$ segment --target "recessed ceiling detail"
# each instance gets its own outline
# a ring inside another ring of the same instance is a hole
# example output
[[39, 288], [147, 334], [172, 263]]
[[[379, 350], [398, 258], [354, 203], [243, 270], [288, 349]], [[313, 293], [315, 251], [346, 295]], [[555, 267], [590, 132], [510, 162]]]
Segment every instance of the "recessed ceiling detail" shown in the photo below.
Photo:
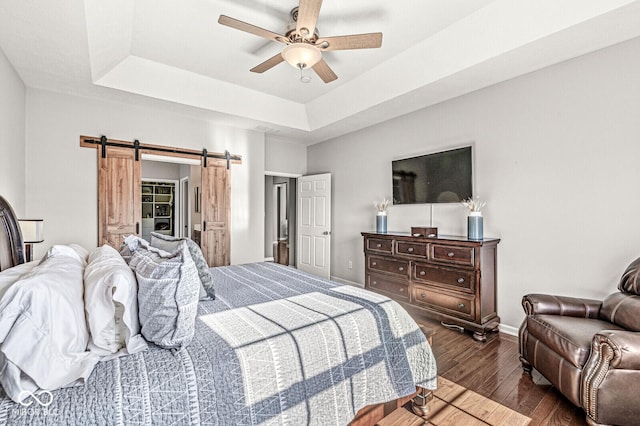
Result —
[[589, 52], [640, 36], [640, 0], [583, 0], [520, 2], [509, 0], [410, 0], [402, 2], [375, 0], [324, 0], [314, 28], [321, 28], [318, 41], [325, 35], [370, 33], [372, 29], [384, 33], [384, 43], [380, 49], [322, 50], [322, 57], [339, 78], [327, 85], [310, 70], [302, 71], [312, 78], [308, 84], [300, 84], [300, 70], [289, 66], [276, 66], [261, 75], [247, 71], [269, 58], [280, 54], [282, 44], [239, 32], [233, 36], [230, 29], [216, 22], [220, 15], [237, 17], [285, 36], [291, 10], [299, 1], [288, 4], [273, 0], [112, 0], [105, 2], [89, 0], [62, 0], [55, 2], [0, 2], [0, 46], [27, 86], [75, 94], [143, 103], [144, 98], [181, 111], [191, 108], [195, 115], [206, 111], [210, 117], [254, 129], [258, 126], [279, 131], [278, 138], [309, 144], [335, 137]]

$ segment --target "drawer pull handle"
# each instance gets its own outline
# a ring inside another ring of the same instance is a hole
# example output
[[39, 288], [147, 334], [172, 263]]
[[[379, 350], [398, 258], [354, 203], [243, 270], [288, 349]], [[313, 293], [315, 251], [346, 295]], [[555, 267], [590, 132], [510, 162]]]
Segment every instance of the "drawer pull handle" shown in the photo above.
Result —
[[408, 253], [413, 253], [414, 249], [415, 248], [409, 247], [407, 250]]
[[373, 285], [377, 285], [377, 281], [373, 281], [372, 284]]
[[420, 276], [422, 276], [426, 275], [426, 272], [423, 270], [422, 269], [419, 273]]
[[459, 305], [458, 303], [458, 308], [462, 309], [463, 308], [466, 306], [462, 303], [460, 303]]
[[461, 284], [464, 283], [465, 279], [464, 281], [464, 278], [458, 278], [457, 282]]
[[377, 248], [381, 248], [382, 246], [379, 242], [376, 246]]
[[399, 271], [403, 271], [404, 269], [404, 267], [399, 267], [398, 269]]
[[449, 257], [454, 257], [455, 253], [454, 255], [454, 252], [450, 252], [446, 255]]
[[403, 292], [404, 290], [405, 289], [401, 287], [400, 289], [399, 287], [399, 292]]
[[377, 266], [377, 262], [372, 262], [372, 266]]
[[420, 297], [424, 299], [425, 297], [426, 299], [426, 294], [424, 293], [422, 293], [421, 292]]

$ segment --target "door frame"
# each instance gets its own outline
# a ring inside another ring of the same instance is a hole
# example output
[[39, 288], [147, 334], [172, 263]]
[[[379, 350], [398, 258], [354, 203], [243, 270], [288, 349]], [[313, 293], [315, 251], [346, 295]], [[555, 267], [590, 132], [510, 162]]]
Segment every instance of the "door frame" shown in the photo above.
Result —
[[[297, 173], [293, 173], [270, 171], [265, 171], [263, 176], [279, 177], [295, 179], [297, 183], [297, 179], [304, 175]], [[296, 253], [289, 253], [290, 259], [294, 258], [294, 263], [297, 264], [297, 224], [294, 229], [295, 235], [292, 237], [290, 234], [289, 238], [296, 238], [296, 243], [294, 246], [294, 250]], [[265, 223], [265, 231], [263, 237], [263, 246], [266, 246], [266, 242], [267, 236], [266, 232], [267, 226], [272, 226]], [[297, 220], [298, 209], [297, 202], [297, 193], [296, 195], [296, 202], [294, 203], [296, 219]], [[266, 262], [274, 262], [274, 257], [267, 258], [265, 255], [264, 260]], [[273, 192], [267, 194], [265, 189], [265, 197], [268, 196], [273, 197]], [[264, 211], [266, 216], [266, 201], [263, 207]], [[291, 191], [290, 187], [288, 190]], [[296, 186], [297, 191], [297, 185]]]

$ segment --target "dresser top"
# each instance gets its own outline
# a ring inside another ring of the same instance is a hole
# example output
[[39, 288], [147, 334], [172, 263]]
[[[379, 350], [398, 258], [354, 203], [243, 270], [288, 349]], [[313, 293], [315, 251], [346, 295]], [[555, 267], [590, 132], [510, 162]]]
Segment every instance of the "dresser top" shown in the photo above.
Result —
[[397, 237], [409, 238], [422, 241], [430, 242], [447, 241], [462, 242], [486, 244], [489, 243], [496, 243], [500, 242], [500, 238], [484, 238], [481, 240], [477, 240], [469, 239], [465, 236], [438, 235], [437, 237], [415, 237], [409, 232], [395, 232], [379, 233], [375, 231], [364, 231], [360, 233], [363, 236], [372, 236], [392, 238]]

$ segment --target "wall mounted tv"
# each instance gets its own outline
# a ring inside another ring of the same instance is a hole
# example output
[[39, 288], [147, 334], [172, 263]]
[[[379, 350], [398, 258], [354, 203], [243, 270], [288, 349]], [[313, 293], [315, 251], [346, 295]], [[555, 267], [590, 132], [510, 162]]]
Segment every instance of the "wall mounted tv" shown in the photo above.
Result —
[[393, 204], [445, 203], [459, 202], [472, 196], [472, 147], [468, 146], [436, 153], [392, 161], [393, 183]]

